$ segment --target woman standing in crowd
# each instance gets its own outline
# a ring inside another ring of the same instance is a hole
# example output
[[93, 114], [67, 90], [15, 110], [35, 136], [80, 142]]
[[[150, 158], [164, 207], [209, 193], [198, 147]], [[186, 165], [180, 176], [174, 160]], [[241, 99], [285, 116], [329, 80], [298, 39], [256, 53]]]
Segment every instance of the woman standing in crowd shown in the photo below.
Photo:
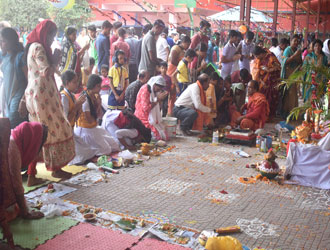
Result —
[[[299, 39], [298, 35], [294, 35], [291, 41], [291, 44], [285, 50], [283, 54], [284, 60], [283, 58], [282, 65], [281, 78], [287, 79], [301, 64], [302, 62], [302, 52], [300, 48], [298, 48], [299, 43]], [[281, 113], [282, 113], [283, 117], [286, 117], [293, 108], [298, 106], [298, 88], [296, 84], [293, 84], [283, 95], [283, 105]]]
[[[322, 49], [323, 45], [322, 41], [318, 39], [316, 39], [312, 44], [312, 52], [307, 55], [305, 59], [304, 64], [310, 63], [317, 67], [323, 66], [327, 66], [328, 65], [328, 61], [327, 57], [323, 51]], [[303, 90], [303, 94], [304, 100], [305, 102], [310, 99], [313, 87], [304, 86]], [[316, 81], [320, 82], [324, 82], [328, 80], [329, 79], [322, 79], [319, 74], [316, 73]], [[309, 72], [308, 75], [311, 75], [311, 72]]]
[[0, 45], [1, 46], [0, 57], [1, 68], [3, 75], [3, 87], [0, 96], [1, 101], [5, 107], [0, 107], [3, 112], [4, 117], [8, 117], [11, 124], [11, 128], [14, 128], [26, 119], [21, 117], [18, 111], [20, 102], [25, 90], [27, 83], [27, 69], [26, 64], [23, 59], [24, 51], [23, 45], [19, 42], [19, 38], [16, 31], [12, 28], [6, 27], [1, 30]]
[[78, 49], [76, 44], [75, 44], [77, 36], [77, 30], [73, 27], [67, 27], [65, 31], [65, 35], [62, 42], [62, 58], [59, 67], [60, 72], [62, 73], [66, 71], [67, 70], [72, 70], [76, 72], [78, 76], [78, 80], [81, 76], [81, 64], [82, 58], [85, 52], [85, 51], [89, 49], [89, 43], [88, 43], [80, 50]]
[[[43, 160], [48, 170], [52, 172], [53, 177], [66, 179], [71, 177], [70, 173], [61, 170], [61, 168], [68, 164], [75, 156], [75, 150], [73, 136], [71, 127], [64, 114], [54, 76], [55, 68], [53, 64], [51, 48], [50, 47], [53, 41], [57, 31], [56, 24], [49, 20], [44, 20], [38, 24], [34, 30], [30, 34], [27, 39], [26, 53], [28, 69], [28, 85], [25, 91], [26, 106], [29, 113], [29, 117], [30, 121], [40, 122], [48, 127], [49, 135], [43, 147]], [[31, 164], [31, 171], [36, 171], [36, 160]]]
[[253, 53], [256, 58], [255, 64], [256, 70], [255, 80], [259, 81], [260, 84], [259, 91], [266, 96], [266, 98], [269, 104], [270, 112], [270, 118], [275, 117], [278, 103], [279, 99], [279, 93], [277, 88], [280, 78], [281, 66], [276, 57], [272, 52], [263, 48], [256, 46], [254, 49]]
[[75, 135], [82, 138], [85, 143], [89, 145], [90, 148], [96, 151], [96, 156], [103, 155], [108, 155], [113, 152], [116, 152], [120, 150], [118, 143], [113, 139], [107, 131], [102, 128], [98, 126], [99, 119], [101, 119], [103, 114], [101, 106], [101, 99], [99, 95], [101, 88], [102, 79], [99, 75], [92, 74], [89, 79], [87, 85], [87, 90], [85, 93], [87, 99], [82, 106], [82, 111], [80, 114], [77, 124], [78, 125], [74, 130]]

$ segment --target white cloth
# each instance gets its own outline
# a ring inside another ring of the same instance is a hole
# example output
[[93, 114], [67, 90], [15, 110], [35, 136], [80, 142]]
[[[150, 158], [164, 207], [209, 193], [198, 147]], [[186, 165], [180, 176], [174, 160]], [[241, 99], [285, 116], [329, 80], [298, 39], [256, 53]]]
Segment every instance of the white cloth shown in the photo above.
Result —
[[278, 46], [271, 51], [277, 58], [281, 65], [282, 65], [282, 62], [283, 58], [282, 60], [283, 55], [283, 51], [281, 50], [280, 46]]
[[138, 135], [138, 131], [135, 129], [121, 129], [117, 126], [114, 123], [117, 118], [121, 112], [120, 110], [107, 110], [107, 111], [104, 115], [102, 121], [102, 128], [106, 130], [116, 141], [120, 145], [121, 149], [124, 149], [124, 146], [118, 140], [124, 138], [128, 145], [133, 145], [133, 143], [132, 139], [136, 138]]
[[75, 157], [69, 164], [69, 165], [82, 164], [88, 160], [92, 158], [96, 155], [97, 155], [97, 151], [96, 148], [92, 148], [91, 146], [84, 142], [84, 140], [75, 134], [73, 136], [74, 139], [76, 156]]
[[156, 43], [157, 57], [158, 58], [162, 59], [163, 61], [167, 62], [169, 53], [169, 48], [170, 48], [168, 44], [166, 39], [160, 36], [159, 37]]
[[[236, 47], [235, 45], [228, 42], [223, 49], [222, 54], [222, 56], [226, 58], [227, 59], [232, 59], [236, 52]], [[232, 71], [232, 69], [234, 62], [230, 61], [232, 62], [223, 63], [225, 62], [220, 63], [222, 64], [221, 72], [221, 76], [224, 80], [228, 75], [230, 75]]]
[[309, 186], [324, 189], [330, 189], [330, 169], [329, 171], [330, 163], [330, 133], [328, 133], [326, 137], [321, 140], [318, 145], [314, 145], [297, 143], [290, 143], [290, 145], [286, 163], [287, 167], [285, 175], [291, 175], [291, 180], [295, 181], [304, 186]]
[[110, 135], [107, 131], [102, 128], [98, 126], [98, 127], [93, 128], [89, 128], [75, 127], [74, 132], [75, 135], [81, 138], [87, 144], [88, 144], [91, 149], [95, 150], [97, 156], [104, 155], [108, 155], [114, 152], [120, 151], [120, 149], [119, 145], [114, 138], [110, 136]]
[[[151, 110], [149, 114], [149, 123], [156, 128], [160, 135], [163, 140], [166, 140], [167, 138], [165, 130], [165, 126], [162, 123], [162, 119], [159, 102], [157, 103]], [[150, 98], [151, 103], [157, 101], [157, 97], [155, 92], [154, 91], [154, 86], [155, 84], [159, 85], [166, 86], [166, 82], [164, 78], [161, 75], [157, 76], [151, 77], [147, 84], [149, 85], [151, 89]]]
[[329, 48], [328, 43], [330, 39], [326, 39], [323, 44], [323, 48], [322, 49], [326, 56], [327, 56], [328, 62], [329, 64], [330, 60], [330, 52]]
[[[242, 49], [242, 55], [246, 56], [250, 56], [252, 53], [254, 47], [254, 43], [247, 44], [245, 40], [243, 40], [240, 42]], [[239, 62], [239, 68], [240, 70], [244, 68], [248, 70], [250, 72], [250, 60], [244, 57], [242, 61], [240, 59]], [[231, 71], [234, 72], [234, 71], [235, 70]]]
[[190, 84], [187, 88], [179, 97], [175, 103], [175, 106], [179, 107], [182, 106], [193, 109], [196, 109], [201, 111], [205, 113], [207, 113], [211, 112], [211, 109], [208, 107], [203, 105], [201, 101], [200, 95], [200, 91], [199, 87], [197, 83], [192, 83], [194, 84]]
[[[61, 100], [63, 108], [64, 113], [67, 118], [69, 114], [69, 101], [68, 97], [65, 94], [61, 93]], [[64, 91], [68, 93], [69, 94], [70, 94], [68, 90], [65, 88], [64, 87]]]

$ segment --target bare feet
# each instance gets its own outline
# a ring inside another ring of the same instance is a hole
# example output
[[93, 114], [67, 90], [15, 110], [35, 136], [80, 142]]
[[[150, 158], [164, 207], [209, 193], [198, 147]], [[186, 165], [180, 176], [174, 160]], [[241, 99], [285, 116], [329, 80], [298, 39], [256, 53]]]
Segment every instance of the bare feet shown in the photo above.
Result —
[[183, 135], [186, 136], [192, 136], [193, 135], [191, 131], [189, 130], [182, 130]]
[[66, 172], [62, 170], [57, 170], [59, 171], [53, 171], [52, 173], [52, 177], [57, 178], [59, 178], [63, 180], [68, 179], [70, 179], [72, 175], [71, 173]]
[[29, 187], [38, 185], [42, 184], [46, 182], [46, 180], [39, 178], [34, 177], [36, 176], [28, 175], [27, 186]]
[[34, 219], [39, 219], [44, 217], [44, 214], [42, 212], [38, 211], [31, 211], [29, 212], [28, 212], [24, 215], [21, 216], [25, 219], [33, 220]]

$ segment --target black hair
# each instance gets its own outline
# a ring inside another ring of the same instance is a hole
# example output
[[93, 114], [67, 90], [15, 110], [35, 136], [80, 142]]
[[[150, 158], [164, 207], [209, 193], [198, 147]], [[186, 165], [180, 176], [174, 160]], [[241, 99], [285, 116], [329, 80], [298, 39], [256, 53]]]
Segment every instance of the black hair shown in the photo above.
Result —
[[208, 21], [204, 20], [203, 19], [200, 23], [200, 29], [201, 29], [205, 27], [210, 28], [211, 26], [211, 25]]
[[77, 32], [77, 29], [74, 27], [70, 26], [66, 28], [65, 33], [65, 34], [67, 37], [71, 35], [72, 34]]
[[233, 30], [230, 30], [229, 33], [229, 38], [235, 37], [239, 36], [238, 35], [237, 31]]
[[191, 43], [191, 41], [190, 37], [185, 35], [185, 37], [184, 35], [181, 39], [181, 43]]
[[193, 58], [197, 56], [195, 51], [192, 49], [187, 49], [185, 53], [185, 57], [188, 57]]
[[122, 22], [118, 21], [117, 21], [113, 23], [113, 28], [116, 29], [120, 29], [118, 28], [122, 27]]
[[163, 31], [163, 33], [165, 33], [166, 35], [167, 37], [169, 32], [168, 27], [165, 27]]
[[135, 31], [134, 27], [130, 27], [130, 28], [126, 30], [127, 34], [133, 36], [135, 33]]
[[206, 74], [202, 74], [198, 76], [197, 80], [202, 84], [203, 84], [209, 80], [209, 78]]
[[140, 119], [135, 116], [132, 112], [127, 109], [124, 109], [122, 112], [125, 117], [127, 117], [130, 122], [130, 123], [125, 126], [125, 129], [131, 129], [133, 128], [139, 131], [139, 132], [143, 137], [143, 141], [148, 143], [150, 142], [152, 137], [150, 129], [145, 127], [145, 126], [141, 121]]
[[146, 71], [145, 70], [141, 70], [143, 71], [139, 72], [138, 77], [139, 79], [143, 78], [142, 79], [146, 77]]
[[87, 28], [87, 30], [94, 31], [95, 32], [97, 30], [95, 25], [89, 25]]
[[105, 64], [102, 64], [101, 67], [101, 69], [107, 69], [105, 70], [109, 71], [109, 66]]
[[313, 41], [313, 51], [316, 44], [319, 44], [321, 47], [321, 54], [324, 54], [323, 49], [322, 51], [323, 46], [323, 42], [319, 39], [317, 39]]
[[216, 80], [218, 83], [220, 79], [221, 78], [218, 73], [214, 71], [214, 72], [211, 73], [210, 78], [212, 80]]
[[143, 29], [142, 33], [143, 31], [143, 34], [147, 34], [152, 28], [152, 24], [147, 24], [145, 25], [144, 25]]
[[273, 47], [277, 47], [278, 45], [278, 39], [274, 37], [271, 39], [271, 43]]
[[284, 44], [287, 45], [288, 44], [288, 40], [285, 38], [281, 38], [280, 40], [280, 44]]
[[254, 86], [254, 89], [256, 89], [256, 91], [259, 91], [259, 82], [255, 80], [251, 80], [250, 82], [252, 82]]
[[123, 39], [126, 34], [126, 30], [123, 28], [119, 28], [118, 32], [118, 36], [121, 37], [123, 37]]
[[76, 77], [76, 73], [72, 70], [67, 70], [63, 73], [62, 73], [61, 77], [62, 83], [64, 86], [68, 86], [66, 85]]
[[246, 35], [246, 38], [249, 40], [253, 40], [254, 38], [254, 33], [252, 31], [248, 31]]
[[207, 52], [208, 46], [208, 45], [204, 43], [200, 43], [196, 48], [195, 51], [206, 52]]
[[249, 71], [245, 68], [244, 68], [240, 70], [240, 75], [241, 79], [247, 79], [249, 76]]
[[91, 65], [95, 65], [95, 59], [92, 57], [90, 57], [89, 60], [89, 64]]
[[12, 63], [14, 62], [16, 57], [19, 52], [23, 52], [24, 50], [23, 44], [19, 42], [19, 38], [17, 33], [14, 29], [9, 27], [6, 27], [1, 30], [1, 37], [6, 40], [7, 40], [11, 49], [11, 57], [10, 59]]
[[[87, 84], [87, 90], [91, 90], [92, 89], [97, 85], [102, 83], [102, 79], [99, 75], [93, 74], [89, 77]], [[90, 108], [90, 113], [92, 117], [96, 120], [97, 120], [97, 113], [96, 108], [93, 103], [90, 96], [87, 93], [87, 97], [86, 95]]]
[[119, 55], [124, 55], [125, 57], [125, 52], [122, 50], [116, 50], [115, 55], [115, 61], [118, 65], [119, 64], [119, 60], [118, 59]]
[[292, 40], [296, 38], [296, 39], [300, 40], [300, 38], [298, 34], [294, 34], [292, 37]]
[[158, 19], [154, 22], [154, 26], [160, 26], [165, 27], [165, 23], [160, 19]]
[[262, 48], [259, 46], [255, 46], [253, 50], [253, 54], [257, 56], [262, 54], [267, 52], [266, 51], [266, 50]]
[[167, 68], [168, 66], [167, 62], [165, 61], [161, 61], [160, 63], [160, 67], [163, 67]]
[[108, 20], [105, 20], [102, 24], [102, 28], [101, 26], [102, 30], [110, 28], [111, 30], [113, 26]]
[[214, 35], [215, 37], [220, 36], [220, 33], [219, 32], [215, 32]]
[[224, 82], [228, 82], [232, 83], [230, 74], [229, 76], [225, 77]]

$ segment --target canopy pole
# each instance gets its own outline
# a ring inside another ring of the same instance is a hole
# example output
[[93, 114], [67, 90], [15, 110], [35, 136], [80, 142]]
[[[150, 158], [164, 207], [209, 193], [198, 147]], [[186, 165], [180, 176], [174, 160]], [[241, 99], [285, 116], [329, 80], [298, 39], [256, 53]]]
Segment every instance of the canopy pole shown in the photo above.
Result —
[[309, 28], [310, 12], [310, 0], [308, 0], [307, 14], [306, 19], [306, 28], [304, 38], [304, 47], [307, 47], [308, 43], [308, 38]]
[[191, 11], [189, 7], [187, 7], [187, 9], [189, 14], [191, 26], [191, 38], [194, 34], [194, 22]]
[[278, 0], [274, 0], [274, 8], [273, 23], [273, 37], [277, 36], [276, 35], [277, 27], [278, 9]]
[[[326, 38], [326, 34], [328, 21], [329, 20], [328, 17], [328, 11], [326, 10], [325, 12], [323, 26], [324, 24], [323, 31], [323, 40], [327, 39]], [[328, 6], [327, 7], [328, 9]]]
[[292, 17], [291, 32], [291, 36], [293, 36], [294, 35], [295, 27], [296, 11], [297, 0], [296, 2], [296, 0], [292, 0], [293, 5], [292, 10], [293, 14], [292, 12]]
[[251, 10], [251, 4], [252, 0], [247, 0], [246, 5], [246, 23], [249, 29], [250, 26], [250, 22]]
[[244, 24], [245, 12], [245, 1], [247, 0], [241, 0], [240, 3], [240, 20], [242, 26]]
[[321, 4], [321, 0], [318, 0], [317, 13], [316, 27], [315, 38], [318, 38], [319, 34], [319, 30], [320, 16]]

